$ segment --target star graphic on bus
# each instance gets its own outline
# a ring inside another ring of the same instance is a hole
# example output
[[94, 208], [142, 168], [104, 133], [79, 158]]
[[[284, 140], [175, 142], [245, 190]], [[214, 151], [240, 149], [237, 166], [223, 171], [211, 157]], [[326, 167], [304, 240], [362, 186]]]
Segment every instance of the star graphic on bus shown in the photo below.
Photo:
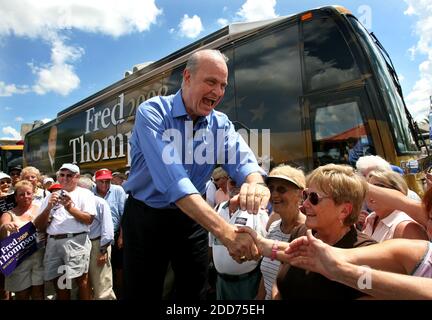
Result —
[[250, 109], [250, 113], [251, 111], [253, 115], [252, 121], [251, 119], [252, 122], [258, 120], [263, 120], [265, 112], [266, 112], [266, 108], [264, 107], [264, 103], [261, 103], [259, 107], [254, 109]]

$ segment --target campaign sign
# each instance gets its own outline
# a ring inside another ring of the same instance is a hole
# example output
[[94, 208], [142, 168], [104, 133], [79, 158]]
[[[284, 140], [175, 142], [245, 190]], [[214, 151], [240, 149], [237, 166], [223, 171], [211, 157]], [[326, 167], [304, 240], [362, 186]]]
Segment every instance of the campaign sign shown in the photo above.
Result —
[[12, 209], [16, 206], [16, 203], [14, 194], [10, 194], [8, 195], [0, 198], [0, 217], [2, 213], [8, 211]]
[[6, 276], [10, 275], [25, 259], [33, 254], [37, 249], [37, 237], [36, 228], [31, 221], [20, 228], [18, 232], [13, 233], [6, 238], [0, 241], [1, 245], [0, 250], [0, 271]]

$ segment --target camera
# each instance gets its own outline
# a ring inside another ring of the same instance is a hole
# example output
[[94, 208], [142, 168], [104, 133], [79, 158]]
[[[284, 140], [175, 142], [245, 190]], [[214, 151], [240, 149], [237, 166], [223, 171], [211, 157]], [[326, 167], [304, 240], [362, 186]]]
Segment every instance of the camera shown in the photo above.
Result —
[[59, 196], [60, 199], [64, 199], [67, 194], [68, 193], [64, 190], [61, 190]]

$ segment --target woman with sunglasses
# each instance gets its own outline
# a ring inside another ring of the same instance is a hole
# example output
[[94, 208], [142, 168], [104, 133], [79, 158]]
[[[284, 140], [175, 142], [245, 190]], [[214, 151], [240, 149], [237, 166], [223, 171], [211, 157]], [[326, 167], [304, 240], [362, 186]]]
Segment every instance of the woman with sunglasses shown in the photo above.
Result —
[[[405, 212], [388, 207], [386, 204], [375, 200], [373, 196], [369, 195], [366, 197], [367, 207], [374, 211], [366, 218], [365, 225], [363, 232], [376, 241], [381, 242], [389, 239], [396, 238], [419, 239], [428, 240], [427, 234], [421, 225], [417, 223], [409, 216]], [[407, 196], [408, 187], [405, 181], [401, 175], [392, 171], [388, 171], [372, 170], [367, 177], [367, 181], [371, 184], [380, 187], [396, 190]]]
[[[44, 249], [41, 248], [24, 260], [10, 275], [5, 277], [5, 289], [11, 292], [15, 292], [15, 300], [43, 300], [44, 296], [43, 261]], [[28, 181], [24, 180], [17, 183], [15, 187], [15, 198], [17, 204], [15, 208], [5, 213], [1, 217], [0, 235], [3, 238], [14, 232], [18, 232], [20, 228], [28, 223], [33, 221], [38, 214], [39, 207], [33, 203], [33, 185]]]
[[[306, 234], [307, 229], [311, 229], [314, 236], [331, 246], [343, 248], [352, 248], [370, 245], [376, 242], [356, 229], [354, 225], [357, 220], [367, 189], [367, 182], [355, 173], [352, 166], [329, 164], [317, 168], [308, 175], [306, 179], [307, 188], [303, 192], [303, 211], [306, 215], [305, 225], [294, 228], [291, 233], [291, 240]], [[320, 274], [303, 270], [283, 263], [277, 278], [277, 290], [274, 294], [274, 298], [289, 299], [355, 299], [364, 296], [361, 292], [336, 282], [331, 281]], [[241, 231], [246, 231], [254, 237], [262, 254], [274, 260], [278, 257], [277, 253], [290, 247], [288, 243], [275, 240], [270, 240], [259, 237], [249, 229], [241, 228]]]
[[[275, 168], [271, 171], [266, 181], [270, 191], [271, 195], [270, 201], [272, 205], [273, 211], [272, 216], [277, 215], [279, 218], [271, 223], [268, 229], [267, 239], [289, 242], [291, 232], [293, 228], [304, 223], [305, 217], [299, 210], [302, 200], [302, 191], [305, 187], [306, 183], [303, 171], [294, 168], [288, 165], [283, 165]], [[276, 280], [277, 274], [281, 263], [277, 260], [272, 260], [268, 257], [264, 257], [260, 265], [262, 276], [260, 286], [257, 294], [256, 299], [260, 300], [264, 299], [269, 300], [272, 298], [272, 288]]]

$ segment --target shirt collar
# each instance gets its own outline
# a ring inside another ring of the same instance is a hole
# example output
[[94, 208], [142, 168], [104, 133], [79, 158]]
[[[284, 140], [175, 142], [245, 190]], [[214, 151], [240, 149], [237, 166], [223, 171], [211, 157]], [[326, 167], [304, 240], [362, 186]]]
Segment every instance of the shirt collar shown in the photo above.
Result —
[[[188, 114], [185, 107], [182, 97], [182, 91], [183, 90], [179, 89], [174, 98], [172, 112], [174, 118], [186, 117], [188, 120], [192, 120]], [[210, 121], [213, 110], [208, 116], [204, 117], [199, 117], [196, 123], [197, 124], [203, 124], [207, 125]]]

